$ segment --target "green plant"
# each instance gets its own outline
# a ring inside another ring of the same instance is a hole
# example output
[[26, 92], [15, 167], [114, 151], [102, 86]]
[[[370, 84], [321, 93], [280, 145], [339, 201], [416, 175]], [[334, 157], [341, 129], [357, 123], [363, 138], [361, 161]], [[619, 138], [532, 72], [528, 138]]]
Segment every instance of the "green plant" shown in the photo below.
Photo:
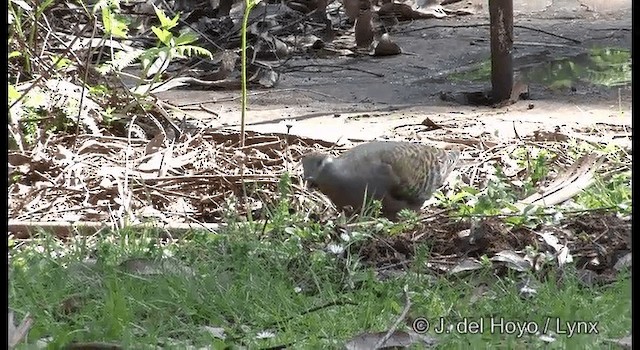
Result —
[[587, 208], [616, 208], [620, 213], [630, 214], [632, 209], [631, 173], [631, 171], [626, 171], [614, 174], [606, 178], [601, 176], [597, 177], [593, 185], [581, 193], [576, 198], [576, 203]]
[[450, 197], [446, 197], [439, 191], [434, 194], [445, 206], [452, 207], [456, 209], [458, 215], [463, 216], [486, 215], [497, 215], [503, 213], [504, 208], [511, 208], [517, 199], [516, 195], [511, 184], [509, 183], [500, 166], [496, 166], [487, 186], [484, 190], [480, 191], [474, 188], [467, 186], [460, 187]]
[[[47, 57], [35, 57], [42, 43], [36, 40], [36, 35], [45, 10], [51, 6], [53, 1], [49, 0], [38, 3], [35, 8], [23, 0], [10, 0], [8, 4], [8, 44], [9, 48], [8, 59], [9, 63], [8, 102], [10, 108], [8, 117], [10, 138], [10, 148], [21, 148], [32, 143], [38, 136], [37, 124], [44, 116], [43, 106], [47, 105], [48, 95], [44, 90], [34, 91], [35, 83], [29, 85], [21, 82], [30, 80], [37, 76], [41, 70], [55, 69], [59, 61], [53, 63], [53, 67], [49, 67]], [[30, 120], [23, 122], [23, 117]]]
[[631, 200], [631, 159], [630, 154], [619, 146], [613, 143], [604, 145], [600, 145], [584, 142], [572, 141], [569, 142], [569, 150], [568, 155], [574, 159], [578, 159], [584, 154], [597, 154], [605, 158], [607, 166], [606, 171], [601, 171], [596, 174], [594, 184], [577, 195], [571, 203], [576, 204], [586, 209], [609, 208], [616, 208], [619, 212], [626, 213], [630, 213], [632, 207]]
[[545, 149], [534, 147], [520, 147], [513, 152], [513, 157], [517, 160], [517, 164], [527, 170], [524, 178], [517, 184], [521, 183], [524, 191], [523, 195], [527, 196], [533, 193], [542, 181], [547, 177], [550, 168], [549, 166], [554, 156], [552, 153]]
[[606, 209], [615, 209], [621, 213], [630, 213], [632, 207], [631, 200], [631, 173], [628, 169], [630, 162], [629, 155], [615, 145], [597, 145], [584, 142], [570, 141], [564, 154], [577, 161], [587, 154], [596, 153], [606, 158], [609, 169], [614, 166], [614, 170], [604, 173], [600, 172], [595, 175], [595, 182], [572, 199], [558, 206], [546, 207], [535, 205], [524, 206], [515, 204], [536, 192], [547, 181], [557, 154], [552, 150], [535, 147], [521, 147], [510, 153], [511, 167], [518, 167], [510, 172], [516, 174], [508, 178], [499, 164], [489, 170], [487, 188], [480, 190], [459, 184], [447, 196], [439, 191], [434, 194], [443, 206], [453, 209], [453, 215], [458, 217], [487, 216], [500, 216], [506, 224], [516, 227], [524, 226], [535, 227], [541, 223], [552, 221], [565, 210]]
[[245, 6], [241, 30], [241, 95], [242, 93], [241, 99], [240, 142], [241, 147], [244, 147], [245, 143], [245, 128], [246, 118], [247, 96], [247, 38], [246, 38], [249, 16], [252, 9], [259, 4], [261, 0], [245, 0]]
[[481, 190], [460, 184], [446, 196], [439, 190], [434, 195], [443, 206], [454, 209], [453, 215], [461, 217], [486, 216], [504, 216], [504, 222], [509, 225], [517, 227], [522, 226], [536, 227], [543, 219], [544, 209], [537, 206], [528, 206], [522, 209], [516, 206], [517, 202], [535, 192], [548, 175], [553, 154], [545, 149], [530, 147], [521, 147], [508, 154], [517, 167], [523, 169], [515, 179], [507, 177], [502, 166], [496, 164], [487, 175], [488, 182], [487, 187]]
[[[10, 105], [13, 105], [9, 112], [9, 123], [14, 125], [14, 129], [12, 135], [13, 141], [29, 145], [34, 143], [38, 136], [39, 126], [44, 121], [48, 120], [47, 116], [52, 114], [53, 108], [47, 89], [42, 89], [38, 87], [32, 88], [25, 95], [18, 92], [15, 86], [10, 83], [8, 100]], [[45, 127], [52, 124], [48, 123], [44, 123]]]
[[291, 233], [293, 223], [299, 220], [298, 215], [292, 212], [291, 202], [292, 188], [291, 176], [286, 172], [281, 175], [278, 184], [278, 194], [274, 202], [269, 203], [268, 201], [264, 204], [268, 222], [265, 231], [270, 232], [272, 231], [281, 233], [287, 231], [286, 228]]
[[415, 228], [419, 223], [419, 218], [418, 213], [412, 210], [404, 209], [398, 213], [398, 219], [396, 224], [390, 225], [389, 230], [389, 234], [392, 235], [401, 233], [409, 231]]
[[36, 34], [39, 28], [38, 24], [45, 10], [49, 8], [54, 2], [53, 0], [46, 0], [38, 4], [35, 9], [25, 1], [17, 0], [12, 0], [8, 2], [8, 18], [9, 24], [8, 37], [10, 52], [9, 59], [20, 59], [22, 64], [23, 72], [29, 78], [35, 73], [32, 60], [36, 51]]
[[[368, 227], [346, 233], [341, 253], [330, 251], [322, 242], [257, 235], [246, 226], [230, 225], [215, 233], [204, 231], [189, 232], [177, 239], [161, 240], [151, 231], [124, 230], [63, 239], [36, 232], [28, 241], [9, 237], [9, 300], [19, 319], [29, 312], [36, 320], [27, 339], [19, 348], [31, 348], [44, 341], [51, 348], [63, 348], [74, 342], [108, 342], [127, 348], [163, 347], [170, 348], [206, 347], [229, 348], [240, 346], [255, 348], [293, 347], [298, 348], [336, 348], [364, 330], [385, 331], [397, 319], [405, 304], [404, 289], [408, 293], [412, 305], [409, 317], [426, 317], [435, 327], [441, 319], [445, 326], [454, 322], [485, 320], [484, 333], [428, 331], [442, 348], [524, 348], [545, 346], [536, 333], [521, 337], [514, 333], [499, 333], [488, 330], [492, 321], [528, 320], [543, 326], [546, 317], [558, 318], [563, 322], [582, 320], [598, 321], [598, 334], [584, 335], [550, 334], [559, 348], [598, 349], [609, 346], [608, 340], [626, 335], [631, 325], [630, 300], [630, 273], [621, 273], [612, 283], [592, 288], [585, 287], [577, 272], [565, 267], [561, 284], [554, 278], [539, 279], [536, 273], [496, 275], [490, 257], [482, 254], [478, 259], [484, 268], [464, 274], [446, 275], [426, 273], [425, 268], [430, 257], [429, 245], [418, 245], [409, 269], [381, 269], [363, 256], [361, 248], [373, 239]], [[122, 262], [135, 257], [151, 265], [168, 256], [165, 262], [177, 260], [186, 270], [164, 270], [156, 275], [123, 268]], [[520, 294], [524, 277], [535, 282], [536, 297], [525, 299]], [[323, 226], [292, 221], [296, 232], [322, 232]], [[80, 300], [72, 312], [60, 312], [69, 299], [77, 295]], [[225, 337], [212, 336], [212, 329], [225, 333]], [[97, 264], [86, 260], [89, 256], [97, 258]], [[270, 333], [267, 338], [256, 337], [261, 333]], [[287, 184], [284, 180], [282, 191], [286, 192]], [[402, 325], [397, 330], [409, 330]]]
[[[197, 41], [198, 37], [195, 33], [187, 29], [176, 35], [172, 30], [178, 25], [180, 16], [178, 13], [172, 18], [167, 17], [164, 11], [154, 5], [154, 10], [160, 26], [152, 26], [151, 28], [158, 41], [157, 46], [144, 50], [121, 51], [113, 55], [114, 59], [107, 62], [98, 69], [102, 74], [113, 72], [120, 73], [122, 69], [138, 59], [141, 64], [144, 77], [151, 77], [151, 82], [144, 91], [139, 89], [143, 80], [139, 80], [138, 85], [132, 90], [144, 96], [149, 93], [161, 79], [172, 60], [197, 55], [213, 58], [211, 52], [204, 48], [191, 44]], [[110, 24], [105, 26], [105, 36], [126, 36], [126, 21], [115, 14], [117, 7], [111, 6], [102, 6], [102, 19]]]
[[120, 14], [120, 0], [99, 0], [94, 7], [94, 14], [99, 10], [101, 13], [102, 24], [104, 29], [104, 39], [113, 37], [123, 39], [128, 37], [129, 26], [131, 22], [129, 18]]

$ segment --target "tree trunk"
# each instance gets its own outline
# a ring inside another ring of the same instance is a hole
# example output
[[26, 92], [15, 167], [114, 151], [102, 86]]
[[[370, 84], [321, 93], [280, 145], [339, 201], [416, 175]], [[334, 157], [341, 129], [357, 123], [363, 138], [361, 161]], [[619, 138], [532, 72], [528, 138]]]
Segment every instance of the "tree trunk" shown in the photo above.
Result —
[[502, 102], [510, 98], [513, 85], [513, 62], [512, 58], [513, 40], [513, 0], [488, 0], [489, 4], [491, 44], [491, 67], [492, 99], [494, 103]]

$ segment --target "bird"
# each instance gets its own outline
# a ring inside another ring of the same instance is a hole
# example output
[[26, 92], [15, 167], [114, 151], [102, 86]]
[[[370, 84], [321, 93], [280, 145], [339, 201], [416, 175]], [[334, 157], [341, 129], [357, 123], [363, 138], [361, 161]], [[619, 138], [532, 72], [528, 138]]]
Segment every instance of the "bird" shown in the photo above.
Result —
[[399, 211], [406, 209], [418, 211], [422, 206], [443, 183], [457, 164], [460, 154], [458, 150], [447, 150], [423, 144], [399, 141], [373, 141], [360, 144], [336, 157], [327, 154], [312, 152], [302, 157], [303, 178], [311, 188], [316, 188], [325, 195], [339, 208], [361, 209], [363, 204], [372, 199], [378, 200], [382, 202], [381, 214], [391, 220], [395, 220]]

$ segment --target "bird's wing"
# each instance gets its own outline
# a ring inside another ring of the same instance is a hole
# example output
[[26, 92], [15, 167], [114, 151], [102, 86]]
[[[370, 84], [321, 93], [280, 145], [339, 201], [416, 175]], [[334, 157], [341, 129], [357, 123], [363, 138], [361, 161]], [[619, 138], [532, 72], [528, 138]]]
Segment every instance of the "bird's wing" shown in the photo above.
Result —
[[434, 187], [433, 183], [436, 179], [436, 174], [431, 171], [431, 164], [435, 161], [434, 157], [419, 146], [409, 144], [382, 153], [381, 160], [389, 165], [394, 179], [392, 186], [390, 186], [389, 193], [394, 199], [404, 201], [411, 204], [422, 204], [426, 197], [430, 196], [432, 191], [427, 190]]
[[394, 175], [397, 179], [396, 185], [391, 188], [389, 192], [397, 199], [406, 201], [411, 204], [420, 205], [426, 200], [430, 198], [435, 190], [442, 186], [446, 178], [452, 170], [457, 162], [459, 153], [447, 151], [439, 148], [416, 144], [407, 143], [399, 146], [395, 149], [383, 152], [381, 158], [391, 166]]

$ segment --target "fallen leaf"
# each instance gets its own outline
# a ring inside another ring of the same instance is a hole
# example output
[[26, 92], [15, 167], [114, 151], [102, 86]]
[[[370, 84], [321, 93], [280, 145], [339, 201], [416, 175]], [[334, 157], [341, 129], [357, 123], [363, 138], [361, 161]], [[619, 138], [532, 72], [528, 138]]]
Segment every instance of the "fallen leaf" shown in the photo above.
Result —
[[506, 263], [507, 267], [517, 271], [529, 271], [532, 267], [531, 263], [513, 251], [509, 250], [505, 250], [495, 254], [490, 260], [495, 262], [496, 261], [502, 262]]
[[376, 45], [374, 49], [373, 56], [388, 56], [401, 54], [402, 52], [401, 48], [394, 42], [392, 41], [387, 33], [384, 33]]
[[443, 128], [442, 127], [427, 117], [421, 123], [421, 125], [426, 126], [428, 131], [435, 130]]
[[484, 266], [477, 260], [472, 258], [465, 258], [465, 259], [461, 261], [449, 271], [449, 274], [454, 274], [466, 271], [471, 271], [480, 269]]

